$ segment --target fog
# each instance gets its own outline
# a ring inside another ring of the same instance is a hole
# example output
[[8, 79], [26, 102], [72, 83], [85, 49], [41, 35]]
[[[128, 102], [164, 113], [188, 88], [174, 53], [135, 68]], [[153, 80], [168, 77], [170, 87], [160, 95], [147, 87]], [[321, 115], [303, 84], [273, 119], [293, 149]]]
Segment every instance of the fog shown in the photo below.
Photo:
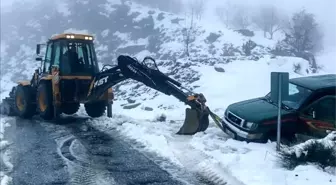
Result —
[[[316, 19], [322, 29], [324, 34], [325, 46], [326, 48], [331, 47], [335, 47], [336, 45], [336, 0], [323, 0], [319, 1], [313, 0], [235, 0], [230, 2], [234, 2], [238, 4], [243, 4], [251, 8], [251, 10], [258, 10], [258, 7], [265, 4], [272, 4], [274, 5], [289, 17], [294, 13], [304, 8], [309, 12], [316, 15]], [[218, 5], [225, 5], [227, 0], [205, 0], [205, 12], [203, 18], [207, 20], [207, 22], [211, 22], [215, 25], [218, 19], [215, 13], [215, 10]], [[15, 7], [11, 6], [14, 1], [36, 2], [42, 0], [1, 0], [1, 11], [5, 12], [10, 10]], [[180, 0], [185, 2], [193, 0]], [[42, 1], [46, 2], [47, 0]]]
[[[325, 41], [326, 46], [331, 46], [335, 47], [336, 45], [336, 0], [323, 0], [319, 1], [313, 0], [235, 0], [233, 1], [239, 4], [244, 4], [253, 8], [257, 8], [261, 5], [268, 4], [272, 4], [286, 13], [290, 17], [293, 13], [298, 11], [304, 8], [309, 12], [315, 14], [317, 22], [319, 23], [325, 35]], [[219, 5], [225, 5], [227, 0], [207, 0], [207, 9], [206, 14], [210, 21], [216, 19], [216, 17], [213, 10]]]

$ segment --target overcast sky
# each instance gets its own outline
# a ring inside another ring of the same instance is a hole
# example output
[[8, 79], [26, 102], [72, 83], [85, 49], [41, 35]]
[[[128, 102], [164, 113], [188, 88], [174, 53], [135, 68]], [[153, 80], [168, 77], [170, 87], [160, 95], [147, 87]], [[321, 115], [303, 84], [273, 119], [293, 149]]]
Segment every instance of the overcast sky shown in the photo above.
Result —
[[[233, 0], [233, 2], [242, 3], [250, 6], [257, 7], [263, 4], [273, 4], [284, 11], [289, 16], [294, 12], [299, 10], [303, 8], [307, 9], [308, 11], [315, 14], [317, 19], [324, 31], [325, 37], [329, 39], [326, 40], [326, 44], [336, 46], [336, 0]], [[215, 8], [220, 4], [224, 4], [226, 0], [205, 0], [207, 9], [206, 10], [206, 17], [210, 20], [215, 20], [214, 18]], [[13, 1], [38, 1], [36, 0], [1, 0], [1, 9], [8, 9]], [[184, 1], [189, 1], [187, 0], [181, 0]]]

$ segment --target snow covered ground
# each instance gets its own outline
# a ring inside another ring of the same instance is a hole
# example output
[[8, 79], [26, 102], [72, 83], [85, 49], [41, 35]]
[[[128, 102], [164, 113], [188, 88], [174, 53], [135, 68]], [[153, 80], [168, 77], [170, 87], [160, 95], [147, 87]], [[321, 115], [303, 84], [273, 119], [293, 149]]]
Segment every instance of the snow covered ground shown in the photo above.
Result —
[[0, 184], [3, 185], [8, 185], [12, 180], [12, 179], [9, 175], [11, 172], [13, 168], [13, 166], [10, 161], [10, 151], [7, 147], [11, 144], [6, 140], [4, 138], [4, 134], [6, 127], [10, 126], [9, 125], [8, 120], [13, 118], [9, 118], [1, 117], [0, 120]]
[[[264, 144], [249, 143], [232, 140], [213, 124], [203, 133], [198, 133], [193, 136], [181, 136], [175, 134], [182, 125], [184, 117], [184, 105], [173, 98], [161, 94], [160, 96], [152, 100], [145, 101], [144, 104], [152, 107], [156, 107], [161, 104], [168, 105], [175, 105], [175, 109], [169, 110], [145, 111], [140, 107], [131, 110], [121, 109], [119, 105], [125, 102], [116, 101], [114, 105], [114, 118], [101, 118], [93, 121], [92, 124], [101, 130], [106, 131], [112, 128], [116, 128], [123, 135], [145, 146], [145, 150], [152, 152], [169, 160], [175, 164], [205, 176], [210, 180], [220, 183], [258, 185], [308, 185], [321, 184], [326, 185], [336, 181], [336, 174], [331, 174], [324, 172], [314, 165], [299, 166], [292, 171], [280, 167], [279, 159], [275, 150], [276, 144], [271, 142]], [[222, 116], [226, 107], [233, 102], [264, 95], [269, 92], [270, 84], [270, 71], [283, 71], [290, 72], [290, 77], [306, 76], [306, 70], [308, 67], [305, 60], [293, 58], [281, 57], [274, 59], [266, 58], [264, 60], [256, 61], [238, 61], [220, 66], [225, 69], [225, 73], [218, 73], [210, 66], [204, 66], [202, 65], [195, 67], [202, 75], [201, 80], [197, 81], [195, 85], [201, 85], [196, 91], [204, 93], [208, 101], [207, 105], [214, 110], [218, 114]], [[302, 65], [301, 75], [293, 72], [293, 65], [299, 63]], [[154, 120], [161, 114], [167, 115], [167, 122], [159, 122]]]

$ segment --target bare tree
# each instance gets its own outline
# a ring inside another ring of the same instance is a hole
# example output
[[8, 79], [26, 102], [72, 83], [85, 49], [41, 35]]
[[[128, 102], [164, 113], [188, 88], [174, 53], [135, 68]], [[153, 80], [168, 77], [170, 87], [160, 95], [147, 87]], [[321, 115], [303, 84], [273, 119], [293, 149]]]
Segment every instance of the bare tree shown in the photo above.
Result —
[[288, 27], [285, 31], [286, 33], [286, 37], [285, 42], [291, 46], [296, 52], [300, 53], [308, 51], [311, 52], [315, 52], [321, 49], [322, 49], [322, 38], [323, 36], [317, 24], [315, 19], [314, 14], [308, 13], [304, 10], [303, 10], [299, 12], [298, 12], [293, 15]]
[[216, 14], [220, 20], [222, 22], [223, 22], [227, 29], [228, 28], [230, 27], [230, 22], [232, 18], [232, 12], [234, 12], [234, 6], [231, 2], [231, 1], [227, 0], [225, 5], [217, 7], [216, 10]]
[[197, 20], [201, 20], [202, 17], [204, 13], [205, 8], [204, 8], [205, 3], [204, 2], [206, 1], [202, 0], [189, 0], [187, 5], [190, 10], [190, 12], [193, 12], [194, 16]]
[[266, 5], [261, 8], [259, 14], [253, 17], [253, 21], [264, 33], [264, 37], [266, 38], [267, 36], [267, 32], [270, 36], [270, 39], [273, 39], [274, 32], [275, 33], [283, 28], [283, 16], [279, 13], [274, 5]]
[[190, 18], [190, 20], [187, 19], [188, 17], [186, 12], [185, 21], [185, 28], [183, 28], [183, 33], [184, 45], [185, 49], [184, 54], [188, 57], [190, 57], [190, 47], [191, 43], [195, 40], [195, 25], [194, 20], [195, 14], [193, 9], [191, 9]]
[[246, 6], [240, 5], [238, 6], [237, 6], [234, 14], [232, 15], [234, 15], [231, 20], [231, 26], [232, 24], [234, 28], [239, 29], [247, 29], [247, 28], [250, 24], [250, 19], [248, 9]]

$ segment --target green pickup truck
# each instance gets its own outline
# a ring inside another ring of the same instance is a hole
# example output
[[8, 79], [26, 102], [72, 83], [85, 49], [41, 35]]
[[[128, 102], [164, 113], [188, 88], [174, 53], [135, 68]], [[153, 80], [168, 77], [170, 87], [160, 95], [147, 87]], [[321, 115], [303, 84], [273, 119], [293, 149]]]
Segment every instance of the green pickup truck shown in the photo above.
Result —
[[[289, 96], [286, 100], [282, 102], [282, 107], [281, 134], [283, 138], [293, 139], [296, 134], [317, 138], [325, 137], [331, 131], [336, 131], [336, 125], [335, 117], [336, 113], [336, 74], [329, 74], [327, 75], [321, 75], [295, 78], [289, 79]], [[224, 118], [222, 124], [224, 131], [234, 139], [253, 142], [265, 142], [269, 139], [273, 141], [276, 137], [277, 125], [278, 104], [271, 100], [269, 92], [266, 96], [247, 100], [235, 103], [228, 106], [224, 114]]]

